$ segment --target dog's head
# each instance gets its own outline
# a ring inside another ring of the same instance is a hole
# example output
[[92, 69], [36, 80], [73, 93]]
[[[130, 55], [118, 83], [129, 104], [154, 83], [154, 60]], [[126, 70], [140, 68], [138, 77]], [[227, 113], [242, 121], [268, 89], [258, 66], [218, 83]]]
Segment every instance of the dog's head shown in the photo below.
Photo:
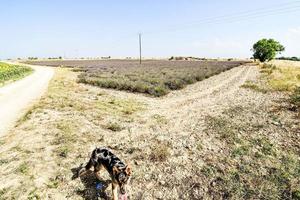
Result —
[[132, 171], [131, 167], [132, 166], [128, 165], [124, 168], [119, 168], [115, 166], [113, 168], [113, 173], [114, 177], [120, 188], [120, 192], [125, 195], [126, 191], [125, 187], [128, 182], [129, 182]]

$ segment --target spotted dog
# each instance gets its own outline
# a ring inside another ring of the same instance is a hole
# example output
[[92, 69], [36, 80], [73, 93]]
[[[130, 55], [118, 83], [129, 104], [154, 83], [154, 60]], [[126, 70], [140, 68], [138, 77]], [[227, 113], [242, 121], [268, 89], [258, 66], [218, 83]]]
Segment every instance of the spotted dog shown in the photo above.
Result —
[[117, 187], [119, 186], [121, 194], [124, 195], [126, 194], [126, 190], [125, 187], [129, 182], [131, 174], [132, 173], [130, 165], [127, 165], [123, 162], [107, 148], [97, 148], [93, 150], [91, 157], [89, 161], [84, 168], [79, 171], [79, 176], [81, 176], [85, 174], [89, 171], [90, 171], [93, 166], [94, 168], [94, 172], [97, 178], [100, 179], [99, 172], [104, 168], [108, 171], [112, 179], [112, 185], [113, 199], [116, 200], [118, 199]]

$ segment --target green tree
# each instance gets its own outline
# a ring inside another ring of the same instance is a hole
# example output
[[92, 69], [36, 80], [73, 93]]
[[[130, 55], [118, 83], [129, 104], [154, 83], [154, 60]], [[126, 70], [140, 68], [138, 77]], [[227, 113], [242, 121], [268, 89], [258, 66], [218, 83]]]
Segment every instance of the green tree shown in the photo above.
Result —
[[262, 62], [269, 61], [275, 58], [276, 54], [279, 53], [280, 53], [285, 50], [285, 47], [278, 42], [273, 39], [261, 39], [253, 45], [253, 49], [251, 50], [255, 53], [253, 55], [254, 59], [257, 59], [261, 61]]

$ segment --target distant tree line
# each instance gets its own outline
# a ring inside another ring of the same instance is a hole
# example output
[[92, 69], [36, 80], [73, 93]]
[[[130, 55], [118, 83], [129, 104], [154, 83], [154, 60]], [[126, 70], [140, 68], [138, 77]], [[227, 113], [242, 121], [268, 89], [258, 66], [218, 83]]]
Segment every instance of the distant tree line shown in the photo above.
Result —
[[201, 58], [189, 56], [190, 57], [178, 56], [173, 56], [169, 58], [170, 61], [174, 60], [179, 61], [184, 60], [188, 61], [186, 60], [208, 60], [205, 58]]
[[[61, 60], [62, 58], [62, 56], [58, 56], [60, 57], [48, 57], [49, 60]], [[28, 60], [37, 60], [40, 58], [36, 57], [28, 57]], [[19, 57], [18, 59], [20, 59]]]
[[279, 57], [275, 59], [280, 60], [285, 60], [296, 61], [300, 61], [300, 57]]
[[38, 60], [38, 57], [28, 57], [28, 60]]
[[50, 60], [52, 59], [55, 60], [59, 60], [57, 59], [61, 60], [62, 58], [62, 56], [58, 56], [60, 57], [51, 57], [47, 58]]

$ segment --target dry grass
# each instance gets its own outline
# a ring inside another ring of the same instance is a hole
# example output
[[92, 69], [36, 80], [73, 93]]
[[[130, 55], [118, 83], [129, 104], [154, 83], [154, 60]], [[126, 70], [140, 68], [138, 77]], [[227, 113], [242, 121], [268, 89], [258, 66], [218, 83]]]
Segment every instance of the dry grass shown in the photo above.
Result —
[[217, 165], [207, 165], [202, 170], [204, 174], [212, 180], [213, 187], [209, 190], [214, 197], [222, 198], [237, 199], [296, 199], [299, 192], [300, 182], [300, 161], [297, 152], [293, 152], [289, 149], [283, 148], [276, 142], [272, 141], [273, 139], [271, 135], [262, 135], [258, 134], [261, 127], [258, 130], [256, 125], [248, 122], [246, 115], [246, 110], [240, 110], [233, 118], [232, 115], [227, 115], [228, 111], [224, 111], [222, 116], [214, 117], [208, 117], [207, 122], [209, 125], [206, 131], [210, 134], [219, 135], [221, 140], [226, 142], [223, 151], [226, 151], [229, 157], [216, 156], [218, 160], [214, 162]]
[[[50, 197], [57, 199], [62, 199], [53, 190], [65, 186], [66, 176], [70, 179], [72, 175], [71, 168], [79, 165], [78, 159], [84, 162], [89, 151], [97, 145], [104, 146], [112, 146], [121, 140], [117, 137], [111, 138], [112, 131], [122, 131], [123, 127], [127, 127], [134, 116], [139, 112], [145, 109], [145, 105], [133, 99], [126, 99], [110, 95], [105, 92], [82, 86], [76, 83], [77, 74], [69, 71], [68, 69], [58, 69], [54, 78], [50, 84], [47, 95], [43, 97], [39, 103], [31, 108], [19, 121], [16, 127], [17, 131], [10, 134], [1, 140], [3, 149], [0, 154], [1, 177], [5, 176], [8, 180], [0, 187], [2, 198], [23, 198], [34, 199], [38, 198], [42, 199]], [[14, 167], [7, 168], [12, 162]], [[22, 138], [18, 138], [18, 134], [22, 134]], [[106, 138], [106, 143], [103, 142], [103, 138]], [[13, 156], [14, 160], [9, 159]]]
[[262, 66], [262, 70], [260, 71], [265, 75], [261, 77], [267, 82], [267, 83], [269, 87], [272, 91], [277, 91], [288, 92], [290, 95], [290, 103], [295, 106], [290, 109], [294, 110], [298, 110], [300, 112], [300, 99], [299, 95], [300, 91], [300, 62], [290, 61], [272, 61], [271, 64], [266, 64]]
[[240, 87], [253, 90], [258, 92], [267, 93], [268, 91], [268, 90], [263, 88], [259, 86], [259, 84], [249, 81], [247, 81]]
[[268, 77], [268, 82], [271, 88], [278, 91], [293, 91], [296, 87], [300, 87], [300, 66], [299, 62], [284, 61], [274, 61], [272, 65], [268, 68], [270, 69], [271, 67], [271, 72], [269, 72]]
[[275, 91], [286, 92], [291, 96], [289, 101], [293, 106], [290, 110], [300, 110], [299, 104], [300, 100], [299, 101], [300, 81], [300, 62], [290, 61], [280, 61], [276, 60], [271, 62], [267, 64], [264, 64], [260, 66], [261, 79], [256, 82], [251, 81], [247, 81], [240, 87], [244, 88], [259, 92], [266, 93], [269, 91], [277, 92]]

